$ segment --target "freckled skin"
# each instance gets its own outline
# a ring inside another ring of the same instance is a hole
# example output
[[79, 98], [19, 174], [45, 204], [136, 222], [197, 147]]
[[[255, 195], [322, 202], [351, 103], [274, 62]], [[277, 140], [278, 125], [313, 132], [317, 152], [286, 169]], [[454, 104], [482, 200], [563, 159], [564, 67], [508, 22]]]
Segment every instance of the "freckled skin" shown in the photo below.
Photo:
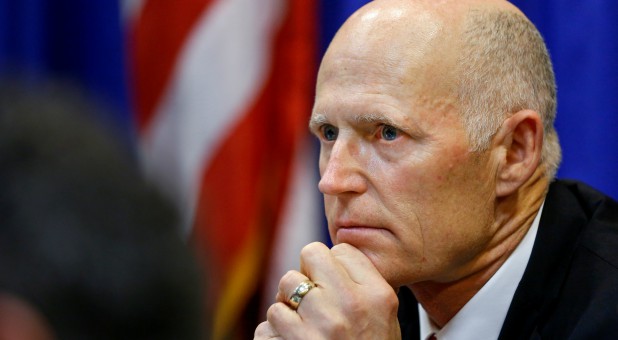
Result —
[[[540, 206], [547, 184], [542, 167], [537, 167], [543, 130], [533, 138], [526, 155], [531, 161], [524, 167], [508, 162], [505, 156], [512, 146], [514, 127], [506, 128], [500, 138], [494, 138], [487, 152], [471, 152], [459, 115], [456, 97], [459, 75], [455, 65], [460, 51], [463, 19], [471, 6], [511, 11], [518, 11], [507, 2], [499, 0], [417, 1], [375, 0], [353, 15], [340, 30], [327, 50], [319, 70], [311, 128], [321, 142], [319, 165], [321, 177], [319, 188], [324, 195], [325, 211], [331, 238], [335, 244], [348, 243], [365, 254], [392, 287], [409, 286], [434, 322], [442, 326], [474, 295], [502, 264], [525, 234]], [[516, 117], [527, 117], [528, 126], [541, 126], [537, 113], [517, 112]], [[386, 125], [398, 128], [397, 138], [385, 140], [381, 133]], [[336, 139], [324, 138], [324, 126], [336, 130]], [[514, 191], [504, 190], [506, 177], [513, 179]], [[518, 174], [510, 176], [512, 165]]]
[[[339, 131], [336, 141], [322, 141], [320, 160], [321, 181], [319, 186], [324, 195], [327, 219], [332, 240], [336, 243], [347, 242], [357, 247], [371, 259], [389, 283], [398, 286], [426, 280], [449, 281], [463, 274], [459, 267], [465, 267], [488, 242], [492, 215], [485, 203], [493, 199], [491, 166], [487, 156], [471, 153], [452, 98], [445, 96], [433, 96], [435, 92], [449, 91], [450, 80], [425, 85], [427, 79], [438, 73], [444, 74], [444, 68], [428, 59], [441, 45], [434, 47], [441, 21], [424, 16], [418, 26], [409, 28], [418, 34], [400, 30], [383, 31], [383, 16], [373, 24], [368, 23], [375, 18], [368, 14], [362, 20], [365, 26], [363, 31], [348, 35], [345, 30], [339, 33], [325, 57], [319, 73], [314, 113], [322, 114]], [[395, 122], [401, 133], [396, 140], [386, 141], [366, 132], [380, 129], [381, 123], [367, 126], [358, 122], [358, 117], [372, 113], [387, 116]], [[388, 233], [363, 230], [357, 234], [339, 229], [341, 223], [351, 223], [383, 228]], [[413, 39], [393, 39], [392, 34], [410, 35]], [[396, 55], [407, 55], [395, 63], [392, 57]], [[418, 46], [409, 53], [409, 45]]]
[[[300, 271], [289, 271], [280, 281], [277, 302], [268, 309], [267, 318], [256, 330], [256, 339], [290, 338], [353, 339], [398, 339], [401, 335], [397, 318], [398, 302], [396, 289], [404, 285], [410, 288], [433, 322], [441, 327], [449, 321], [498, 269], [525, 235], [541, 204], [548, 185], [543, 168], [539, 166], [543, 130], [539, 115], [531, 110], [515, 112], [505, 120], [486, 151], [472, 153], [459, 117], [457, 97], [460, 76], [455, 65], [461, 50], [462, 21], [472, 7], [517, 11], [505, 0], [373, 0], [355, 13], [339, 31], [325, 54], [318, 76], [315, 103], [310, 123], [311, 130], [320, 140], [320, 190], [323, 194], [330, 235], [335, 245], [330, 249], [320, 243], [309, 244], [301, 251]], [[309, 279], [317, 283], [295, 312], [286, 305], [289, 294], [301, 281]]]

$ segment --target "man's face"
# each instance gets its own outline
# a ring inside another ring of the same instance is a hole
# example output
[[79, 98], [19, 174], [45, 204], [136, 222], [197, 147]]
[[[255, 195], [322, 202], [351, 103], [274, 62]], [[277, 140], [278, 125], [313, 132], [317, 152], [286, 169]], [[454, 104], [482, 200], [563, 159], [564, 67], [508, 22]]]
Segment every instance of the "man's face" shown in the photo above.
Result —
[[447, 82], [433, 81], [441, 76], [441, 70], [422, 61], [391, 62], [379, 55], [392, 56], [390, 52], [368, 46], [340, 46], [330, 49], [320, 68], [316, 98], [310, 127], [321, 143], [319, 165], [321, 177], [319, 188], [324, 195], [325, 211], [332, 243], [349, 243], [366, 254], [389, 283], [395, 287], [428, 280], [444, 282], [455, 280], [466, 275], [489, 241], [492, 234], [494, 191], [493, 171], [488, 153], [470, 153], [465, 132], [458, 118], [456, 103], [443, 93]]

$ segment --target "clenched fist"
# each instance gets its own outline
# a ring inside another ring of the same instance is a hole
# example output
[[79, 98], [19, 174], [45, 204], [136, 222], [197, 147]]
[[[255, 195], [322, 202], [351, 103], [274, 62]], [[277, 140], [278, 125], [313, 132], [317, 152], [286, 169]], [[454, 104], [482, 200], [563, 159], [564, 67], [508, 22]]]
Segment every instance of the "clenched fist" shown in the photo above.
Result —
[[[301, 253], [301, 271], [290, 271], [282, 277], [275, 303], [268, 309], [266, 321], [260, 324], [255, 331], [255, 339], [400, 339], [401, 335], [397, 318], [398, 301], [396, 292], [383, 278], [368, 258], [359, 250], [348, 244], [339, 244], [330, 249], [321, 243], [313, 243], [306, 246]], [[296, 311], [289, 303], [289, 298], [300, 283], [309, 280], [317, 286], [310, 290], [302, 299]]]

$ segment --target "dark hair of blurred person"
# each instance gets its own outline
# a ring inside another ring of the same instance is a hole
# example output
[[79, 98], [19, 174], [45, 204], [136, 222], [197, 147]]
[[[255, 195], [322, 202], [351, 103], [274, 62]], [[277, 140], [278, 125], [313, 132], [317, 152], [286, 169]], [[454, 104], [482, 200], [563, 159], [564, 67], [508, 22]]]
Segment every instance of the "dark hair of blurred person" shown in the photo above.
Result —
[[80, 93], [53, 86], [33, 86], [29, 88], [5, 83], [0, 85], [0, 339], [50, 339], [200, 339], [200, 330], [202, 298], [199, 288], [200, 278], [192, 255], [176, 229], [176, 212], [140, 175], [126, 149], [114, 142], [115, 136], [93, 122], [92, 112], [102, 109], [91, 105]]

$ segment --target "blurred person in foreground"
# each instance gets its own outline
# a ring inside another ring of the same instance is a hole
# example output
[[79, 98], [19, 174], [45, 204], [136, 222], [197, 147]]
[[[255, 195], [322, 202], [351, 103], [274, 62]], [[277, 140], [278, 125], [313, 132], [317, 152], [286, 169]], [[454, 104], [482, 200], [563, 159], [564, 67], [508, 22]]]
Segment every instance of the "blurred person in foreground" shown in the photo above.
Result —
[[582, 183], [553, 179], [560, 160], [560, 148], [553, 124], [556, 110], [556, 89], [551, 62], [540, 34], [524, 15], [509, 2], [498, 0], [375, 0], [350, 17], [331, 42], [320, 67], [310, 129], [321, 141], [319, 190], [324, 194], [325, 208], [333, 249], [316, 242], [302, 249], [300, 271], [290, 271], [281, 279], [275, 303], [268, 309], [267, 320], [256, 328], [255, 339], [593, 339], [615, 338], [618, 331], [618, 203]]
[[75, 91], [56, 86], [23, 86], [8, 82], [0, 85], [0, 340], [85, 339], [201, 339], [201, 308], [200, 277], [194, 259], [176, 229], [176, 213], [157, 191], [142, 179], [125, 149], [113, 141], [114, 135], [95, 123], [94, 112], [100, 110]]

